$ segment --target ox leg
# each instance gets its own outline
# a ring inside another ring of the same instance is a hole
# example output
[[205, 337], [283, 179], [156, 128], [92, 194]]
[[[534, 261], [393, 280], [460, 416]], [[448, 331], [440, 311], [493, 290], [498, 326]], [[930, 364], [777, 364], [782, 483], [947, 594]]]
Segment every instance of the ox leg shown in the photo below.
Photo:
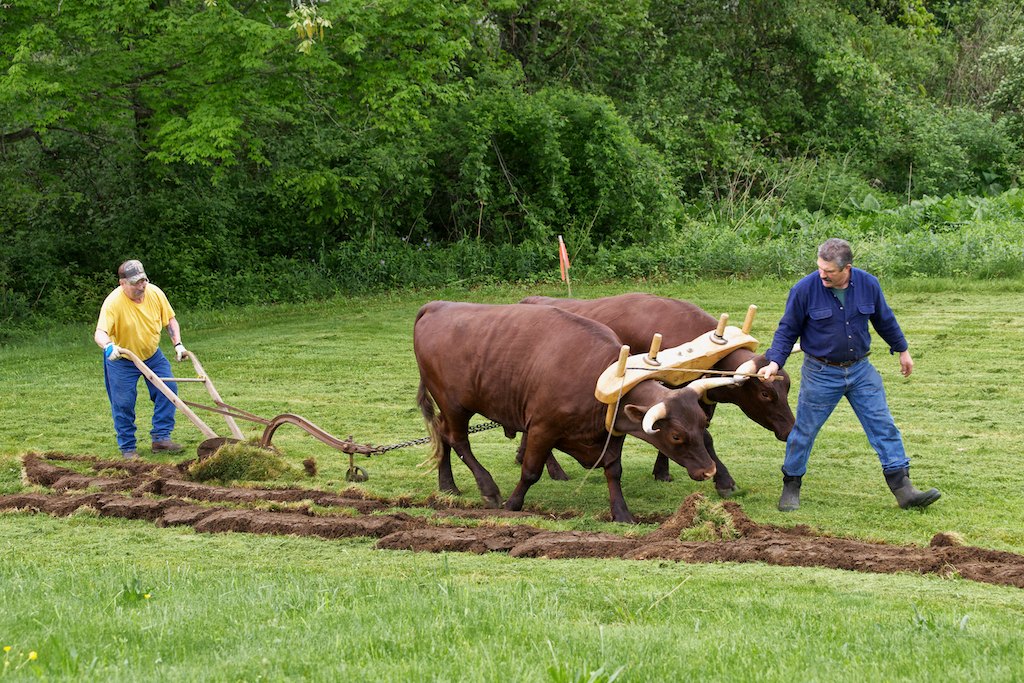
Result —
[[461, 495], [461, 491], [455, 483], [451, 463], [451, 446], [445, 442], [442, 447], [442, 452], [441, 457], [438, 462], [438, 486], [440, 491], [454, 495]]
[[663, 453], [659, 452], [657, 455], [652, 473], [655, 480], [669, 482], [673, 481], [673, 477], [669, 471], [669, 459]]
[[[570, 479], [551, 452], [549, 451], [548, 457], [545, 463], [548, 474], [552, 480], [561, 481], [567, 481]], [[526, 446], [527, 437], [524, 432], [516, 456], [516, 463], [522, 465]]]
[[553, 443], [537, 438], [529, 440], [526, 433], [524, 433], [519, 455], [522, 462], [520, 480], [505, 504], [505, 510], [518, 511], [522, 509], [526, 493], [530, 487], [540, 479], [545, 464], [551, 454]]
[[622, 471], [621, 458], [617, 458], [612, 463], [605, 465], [604, 471], [608, 488], [612, 520], [618, 522], [635, 523], [635, 520], [628, 508], [621, 489], [621, 477]]
[[709, 431], [705, 429], [704, 434], [704, 442], [707, 450], [716, 467], [716, 472], [713, 479], [716, 491], [721, 498], [729, 498], [736, 493], [737, 488], [735, 482], [724, 463], [719, 459], [715, 451], [713, 443], [713, 439]]
[[546, 461], [546, 466], [549, 477], [553, 480], [560, 481], [568, 481], [569, 477], [565, 472], [552, 453], [550, 453]]
[[487, 507], [495, 509], [501, 507], [501, 496], [498, 487], [489, 472], [480, 464], [471, 451], [468, 435], [452, 441], [452, 448], [473, 474], [482, 497]]

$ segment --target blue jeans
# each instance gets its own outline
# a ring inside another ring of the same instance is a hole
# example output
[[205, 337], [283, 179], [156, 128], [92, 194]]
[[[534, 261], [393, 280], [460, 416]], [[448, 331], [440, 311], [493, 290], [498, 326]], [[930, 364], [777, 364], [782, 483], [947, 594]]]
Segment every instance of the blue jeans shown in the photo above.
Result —
[[[104, 376], [119, 447], [122, 452], [136, 450], [135, 406], [137, 398], [138, 377], [144, 376], [129, 359], [119, 359], [114, 361], [104, 360]], [[175, 424], [175, 406], [149, 380], [145, 380], [149, 391], [150, 400], [154, 402], [151, 437], [153, 442], [169, 439]], [[164, 378], [172, 376], [171, 364], [159, 348], [155, 354], [143, 362], [159, 377]], [[177, 395], [177, 384], [172, 382], [166, 382], [168, 387]]]
[[841, 398], [845, 396], [851, 405], [863, 428], [870, 444], [877, 453], [884, 473], [889, 473], [909, 466], [901, 434], [894, 422], [888, 407], [881, 377], [876, 369], [866, 358], [847, 368], [829, 366], [809, 356], [803, 362], [801, 380], [795, 424], [787, 440], [783, 472], [787, 476], [804, 476], [815, 437]]

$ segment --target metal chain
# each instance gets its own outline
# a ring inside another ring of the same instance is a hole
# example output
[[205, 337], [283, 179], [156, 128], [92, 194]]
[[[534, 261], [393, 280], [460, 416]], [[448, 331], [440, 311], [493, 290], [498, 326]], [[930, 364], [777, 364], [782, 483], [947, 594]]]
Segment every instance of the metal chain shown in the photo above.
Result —
[[[432, 440], [428, 436], [410, 440], [387, 446], [372, 447], [372, 454], [383, 453], [406, 447], [428, 443]], [[488, 430], [501, 426], [500, 424], [492, 421], [469, 427], [467, 433], [471, 434]]]

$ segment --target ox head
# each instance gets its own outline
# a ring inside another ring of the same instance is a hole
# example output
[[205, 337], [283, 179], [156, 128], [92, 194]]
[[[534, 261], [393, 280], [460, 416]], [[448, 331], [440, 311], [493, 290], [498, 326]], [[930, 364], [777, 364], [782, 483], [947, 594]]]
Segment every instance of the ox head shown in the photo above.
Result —
[[625, 396], [621, 417], [615, 421], [615, 429], [629, 433], [650, 443], [669, 458], [686, 469], [691, 478], [698, 481], [709, 479], [715, 475], [716, 467], [707, 449], [704, 435], [709, 420], [700, 403], [706, 392], [713, 388], [735, 383], [732, 377], [699, 380], [679, 389], [669, 389], [654, 381], [643, 381]]
[[[788, 394], [791, 382], [788, 374], [783, 370], [778, 373], [776, 381], [770, 382], [763, 382], [756, 378], [737, 375], [733, 384], [710, 390], [707, 395], [708, 401], [734, 403], [752, 420], [774, 434], [778, 440], [785, 441], [793, 427], [795, 418], [788, 401]], [[758, 369], [768, 364], [767, 359], [761, 354], [753, 355], [736, 365], [736, 361], [729, 357], [723, 360], [722, 369], [734, 370], [745, 375], [756, 373]]]

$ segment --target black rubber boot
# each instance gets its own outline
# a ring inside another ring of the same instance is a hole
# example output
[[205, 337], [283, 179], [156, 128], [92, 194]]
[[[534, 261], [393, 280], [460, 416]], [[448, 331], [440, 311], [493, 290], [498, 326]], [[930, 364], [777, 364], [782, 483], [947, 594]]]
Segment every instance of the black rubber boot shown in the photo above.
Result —
[[783, 490], [778, 505], [779, 511], [788, 512], [797, 510], [800, 506], [800, 490], [802, 483], [802, 477], [798, 476], [792, 476], [786, 475], [783, 471]]
[[926, 507], [940, 498], [942, 494], [937, 489], [933, 488], [923, 492], [915, 488], [909, 478], [909, 467], [900, 470], [884, 473], [888, 486], [895, 496], [900, 508], [905, 509], [915, 507]]

